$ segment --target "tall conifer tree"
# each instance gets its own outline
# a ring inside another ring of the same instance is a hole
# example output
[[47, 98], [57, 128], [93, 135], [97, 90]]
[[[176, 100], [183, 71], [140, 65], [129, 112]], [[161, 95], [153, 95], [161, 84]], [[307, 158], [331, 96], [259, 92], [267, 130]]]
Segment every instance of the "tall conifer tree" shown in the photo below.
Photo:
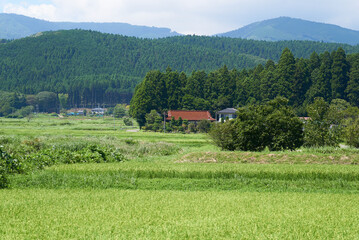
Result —
[[348, 77], [349, 65], [346, 59], [346, 55], [343, 49], [342, 48], [338, 48], [338, 50], [333, 52], [332, 55], [332, 59], [333, 59], [331, 72], [332, 74], [331, 85], [332, 95], [332, 99], [338, 98], [343, 99], [345, 98], [344, 92], [346, 88], [348, 80]]

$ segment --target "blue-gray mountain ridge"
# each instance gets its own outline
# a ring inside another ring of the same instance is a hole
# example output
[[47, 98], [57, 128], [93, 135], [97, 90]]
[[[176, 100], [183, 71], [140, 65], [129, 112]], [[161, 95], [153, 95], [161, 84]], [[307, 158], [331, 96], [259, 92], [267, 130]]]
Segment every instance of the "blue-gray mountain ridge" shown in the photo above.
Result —
[[72, 22], [52, 22], [24, 16], [15, 14], [10, 14], [0, 13], [0, 39], [17, 39], [26, 37], [40, 32], [76, 29], [90, 30], [97, 31], [104, 33], [118, 34], [120, 35], [137, 37], [142, 38], [160, 38], [180, 35], [179, 33], [171, 31], [169, 28], [163, 28], [142, 26], [138, 26], [125, 23], [102, 23], [78, 22], [80, 23]]
[[[305, 20], [287, 17], [279, 17], [250, 24], [244, 27], [229, 32], [218, 34], [214, 36], [270, 41], [295, 40], [303, 40], [324, 42], [333, 43], [343, 43], [353, 45], [359, 44], [359, 31], [343, 28], [339, 26], [330, 24], [320, 23]], [[181, 34], [166, 28], [139, 26], [123, 23], [91, 23], [85, 22], [81, 23], [71, 22], [51, 22], [37, 19], [15, 14], [10, 14], [0, 13], [0, 39], [16, 39], [26, 37], [40, 32], [61, 30], [78, 29], [98, 31], [104, 33], [118, 34], [126, 36], [132, 36], [142, 38], [159, 38], [177, 36]]]
[[299, 19], [286, 17], [281, 17], [253, 23], [239, 29], [216, 35], [217, 36], [258, 40], [272, 41], [291, 40], [304, 40], [325, 42], [332, 43], [344, 43], [354, 45], [359, 44], [359, 31], [343, 28], [336, 25], [320, 23]]

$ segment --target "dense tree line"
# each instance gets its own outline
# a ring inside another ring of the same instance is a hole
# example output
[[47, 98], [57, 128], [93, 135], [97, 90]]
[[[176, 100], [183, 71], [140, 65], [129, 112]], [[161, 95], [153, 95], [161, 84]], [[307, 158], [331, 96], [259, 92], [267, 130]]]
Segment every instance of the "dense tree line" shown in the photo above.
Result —
[[225, 66], [217, 70], [207, 73], [203, 71], [195, 71], [188, 75], [183, 72], [172, 71], [169, 67], [164, 73], [158, 70], [148, 72], [143, 81], [136, 87], [135, 94], [131, 101], [131, 113], [139, 122], [141, 126], [145, 124], [145, 114], [154, 109], [160, 112], [167, 109], [207, 110], [214, 111], [229, 107], [236, 107], [262, 103], [274, 99], [279, 96], [287, 98], [290, 106], [294, 108], [297, 115], [307, 115], [306, 106], [314, 101], [318, 97], [322, 97], [327, 103], [335, 99], [344, 99], [354, 106], [359, 106], [359, 54], [347, 55], [341, 47], [334, 51], [320, 54], [313, 52], [308, 59], [296, 58], [287, 47], [282, 53], [278, 63], [268, 60], [264, 65], [260, 65], [248, 70], [229, 69]]
[[270, 151], [288, 150], [294, 150], [302, 146], [303, 142], [303, 123], [295, 114], [292, 108], [288, 104], [288, 99], [280, 97], [278, 97], [264, 104], [252, 105], [247, 107], [239, 108], [237, 113], [238, 117], [234, 120], [227, 121], [219, 124], [215, 124], [210, 131], [210, 135], [216, 145], [220, 147], [224, 150], [261, 151], [267, 147]]
[[215, 144], [224, 150], [261, 151], [267, 148], [271, 151], [291, 150], [295, 150], [303, 145], [307, 147], [319, 147], [328, 146], [339, 147], [339, 143], [345, 142], [349, 146], [359, 148], [359, 129], [358, 131], [359, 108], [351, 106], [349, 103], [342, 99], [335, 99], [330, 104], [321, 97], [315, 98], [313, 103], [307, 105], [308, 118], [302, 120], [295, 115], [292, 107], [288, 105], [288, 99], [282, 97], [278, 97], [265, 103], [241, 107], [238, 110], [236, 119], [213, 125], [210, 135]]
[[12, 92], [8, 92], [0, 91], [0, 117], [2, 116], [6, 116], [13, 113], [18, 109], [20, 109], [23, 107], [27, 106], [25, 95]]
[[[194, 70], [213, 71], [224, 65], [231, 69], [250, 69], [260, 64], [265, 65], [267, 59], [271, 59], [275, 62], [279, 60], [283, 48], [288, 47], [293, 53], [295, 57], [303, 57], [308, 58], [311, 52], [315, 51], [321, 53], [327, 51], [331, 52], [341, 46], [348, 53], [359, 52], [359, 46], [353, 46], [342, 44], [332, 44], [315, 42], [293, 41], [271, 42], [215, 37], [185, 36], [156, 39], [141, 39], [116, 35], [98, 33], [92, 31], [70, 30], [68, 31], [48, 32], [41, 35], [8, 42], [4, 40], [0, 47], [0, 90], [28, 94], [36, 94], [42, 91], [69, 94], [69, 106], [94, 106], [100, 104], [104, 104], [113, 106], [117, 103], [125, 103], [130, 101], [135, 87], [151, 69], [157, 69], [163, 71], [169, 66], [188, 75]], [[187, 104], [192, 104], [189, 92], [186, 99]]]

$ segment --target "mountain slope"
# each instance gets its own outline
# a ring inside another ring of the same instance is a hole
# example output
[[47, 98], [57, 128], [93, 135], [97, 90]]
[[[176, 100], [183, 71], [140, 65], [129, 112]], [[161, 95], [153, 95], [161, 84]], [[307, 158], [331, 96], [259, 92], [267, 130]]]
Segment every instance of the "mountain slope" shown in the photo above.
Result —
[[334, 25], [314, 22], [298, 19], [286, 17], [280, 17], [278, 18], [272, 19], [259, 22], [253, 23], [242, 28], [232, 31], [226, 33], [218, 34], [218, 36], [237, 38], [241, 38], [257, 40], [275, 41], [286, 40], [302, 40], [344, 43], [354, 45], [359, 44], [359, 31], [356, 31], [344, 28]]
[[77, 29], [90, 30], [106, 33], [118, 34], [127, 36], [131, 36], [143, 38], [158, 38], [181, 35], [166, 28], [162, 28], [141, 26], [137, 26], [124, 23], [86, 23], [64, 22], [51, 22], [28, 17], [14, 14], [8, 14], [0, 13], [0, 39], [17, 39], [29, 36], [40, 32], [51, 31]]
[[155, 69], [163, 71], [170, 67], [175, 71], [188, 73], [203, 70], [207, 72], [215, 70], [225, 65], [230, 69], [252, 68], [260, 64], [265, 64], [267, 59], [278, 60], [284, 48], [288, 47], [296, 57], [308, 58], [313, 51], [320, 53], [327, 51], [331, 52], [341, 47], [348, 53], [359, 53], [359, 47], [343, 44], [325, 43], [305, 41], [289, 41], [271, 42], [219, 37], [189, 36], [182, 36], [154, 39], [145, 39], [81, 30], [65, 30], [61, 31], [44, 32], [33, 36], [4, 43], [0, 43], [0, 90], [17, 92], [29, 94], [35, 94], [41, 91], [50, 91], [58, 93], [68, 93], [72, 106], [84, 103], [104, 103], [113, 104], [117, 102], [129, 102], [136, 84], [140, 82], [149, 71]]

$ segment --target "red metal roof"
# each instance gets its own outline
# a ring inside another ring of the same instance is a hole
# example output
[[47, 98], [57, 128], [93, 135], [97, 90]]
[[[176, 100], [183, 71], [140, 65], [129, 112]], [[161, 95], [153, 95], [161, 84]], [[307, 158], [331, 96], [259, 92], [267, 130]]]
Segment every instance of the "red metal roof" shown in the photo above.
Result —
[[195, 111], [177, 110], [169, 110], [168, 113], [168, 117], [165, 119], [170, 121], [173, 116], [177, 121], [180, 116], [182, 119], [183, 120], [193, 121], [208, 120], [215, 121], [215, 119], [210, 116], [212, 115], [208, 112], [210, 111]]

